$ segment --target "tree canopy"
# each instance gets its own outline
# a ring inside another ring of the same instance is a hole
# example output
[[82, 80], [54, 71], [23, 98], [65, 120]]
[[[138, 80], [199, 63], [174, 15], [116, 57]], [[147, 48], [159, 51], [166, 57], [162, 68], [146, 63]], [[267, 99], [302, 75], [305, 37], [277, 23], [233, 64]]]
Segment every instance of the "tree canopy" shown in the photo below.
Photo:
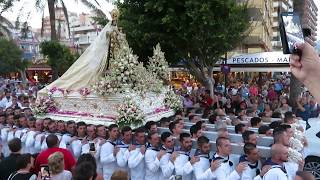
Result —
[[77, 56], [72, 54], [69, 48], [63, 45], [56, 41], [45, 41], [40, 44], [41, 52], [44, 55], [48, 57], [48, 63], [52, 68], [54, 77], [55, 76], [61, 76], [74, 62], [77, 58]]
[[123, 28], [127, 36], [128, 41], [134, 52], [144, 59], [152, 55], [152, 48], [159, 42], [166, 55], [166, 59], [172, 63], [179, 62], [183, 60], [191, 72], [202, 82], [206, 83], [208, 72], [212, 71], [214, 65], [221, 57], [225, 53], [234, 49], [245, 37], [250, 25], [247, 8], [247, 3], [238, 3], [234, 0], [181, 0], [177, 1], [167, 0], [128, 0], [122, 2], [118, 1], [117, 5], [120, 11], [120, 17], [119, 26]]
[[4, 38], [0, 38], [0, 72], [2, 73], [6, 73], [22, 71], [28, 66], [28, 62], [22, 59], [22, 54], [23, 54], [22, 50], [18, 47], [14, 41], [5, 39]]

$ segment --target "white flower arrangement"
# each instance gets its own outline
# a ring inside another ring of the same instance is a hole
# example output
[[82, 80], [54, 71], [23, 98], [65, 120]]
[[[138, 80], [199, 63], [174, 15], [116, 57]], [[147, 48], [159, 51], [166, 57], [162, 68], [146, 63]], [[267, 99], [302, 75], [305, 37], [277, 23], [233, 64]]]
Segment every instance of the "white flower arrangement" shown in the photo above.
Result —
[[103, 96], [124, 92], [127, 89], [133, 90], [139, 94], [144, 94], [149, 91], [159, 93], [163, 87], [163, 83], [157, 76], [157, 74], [147, 70], [143, 65], [143, 63], [138, 63], [138, 56], [134, 55], [131, 48], [129, 47], [127, 43], [122, 43], [122, 47], [116, 52], [114, 57], [110, 61], [111, 67], [110, 71], [105, 76], [101, 77], [98, 81], [93, 87], [95, 92]]
[[182, 109], [183, 108], [183, 104], [181, 99], [180, 96], [178, 96], [172, 89], [168, 89], [170, 90], [167, 90], [164, 101], [166, 107], [170, 107], [169, 108], [174, 110], [177, 111]]
[[294, 149], [290, 147], [289, 148], [289, 154], [288, 158], [289, 162], [293, 162], [298, 164], [300, 163], [298, 162], [303, 160], [303, 157], [301, 153]]
[[149, 63], [147, 67], [149, 71], [157, 75], [159, 79], [166, 80], [170, 79], [169, 78], [169, 73], [170, 73], [168, 68], [169, 68], [168, 62], [166, 60], [164, 54], [165, 53], [161, 51], [161, 49], [159, 42], [156, 46], [157, 47], [153, 49], [153, 55], [150, 59], [149, 57]]
[[139, 106], [135, 104], [132, 97], [128, 96], [127, 95], [124, 99], [124, 102], [117, 107], [117, 111], [118, 115], [116, 121], [116, 122], [120, 127], [127, 126], [131, 126], [138, 127], [138, 126], [143, 124], [144, 120], [144, 115], [143, 111], [139, 108]]
[[291, 148], [297, 150], [299, 152], [303, 150], [303, 145], [301, 141], [292, 137], [291, 137], [289, 141], [289, 144]]

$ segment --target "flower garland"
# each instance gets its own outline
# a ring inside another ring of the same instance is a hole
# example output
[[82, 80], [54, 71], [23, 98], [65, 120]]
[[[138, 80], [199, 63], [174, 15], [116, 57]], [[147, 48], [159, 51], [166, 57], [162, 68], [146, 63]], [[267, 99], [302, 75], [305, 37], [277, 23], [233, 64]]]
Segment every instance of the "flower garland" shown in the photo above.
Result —
[[35, 104], [30, 106], [34, 115], [42, 116], [48, 113], [57, 111], [57, 106], [54, 101], [50, 96], [46, 97], [42, 97], [37, 99]]
[[143, 112], [134, 102], [132, 98], [128, 96], [124, 98], [124, 102], [118, 106], [116, 110], [117, 110], [118, 115], [116, 119], [116, 123], [120, 126], [118, 127], [129, 126], [134, 126], [136, 127], [143, 124], [145, 118]]
[[300, 163], [298, 162], [303, 160], [303, 156], [301, 152], [303, 151], [304, 146], [304, 142], [305, 138], [302, 131], [301, 130], [301, 126], [297, 123], [293, 123], [295, 124], [291, 124], [291, 127], [294, 132], [293, 135], [294, 136], [290, 138], [289, 143], [289, 154], [288, 159], [291, 163], [292, 162], [299, 164]]
[[176, 111], [178, 111], [182, 109], [183, 109], [183, 104], [181, 98], [176, 94], [175, 93], [172, 89], [170, 89], [166, 92], [164, 100], [165, 106]]

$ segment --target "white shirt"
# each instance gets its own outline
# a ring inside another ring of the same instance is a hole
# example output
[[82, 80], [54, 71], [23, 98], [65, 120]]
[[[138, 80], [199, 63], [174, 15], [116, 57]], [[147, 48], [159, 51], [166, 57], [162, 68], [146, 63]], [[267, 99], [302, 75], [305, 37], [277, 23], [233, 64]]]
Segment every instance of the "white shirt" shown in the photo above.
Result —
[[167, 153], [163, 155], [160, 160], [160, 165], [161, 173], [159, 179], [160, 180], [167, 180], [173, 175], [174, 171], [174, 165], [170, 160], [171, 153]]
[[102, 145], [100, 155], [100, 161], [102, 165], [103, 171], [103, 176], [104, 180], [110, 180], [111, 176], [112, 176], [113, 172], [119, 168], [116, 162], [116, 157], [113, 155], [114, 145], [110, 143], [112, 142], [107, 141], [106, 143]]
[[128, 164], [129, 169], [130, 167], [131, 180], [144, 180], [145, 174], [145, 167], [144, 154], [141, 153], [140, 148], [141, 147], [139, 147], [134, 150], [133, 150], [129, 153]]
[[49, 179], [52, 180], [70, 180], [72, 179], [72, 175], [70, 171], [64, 170], [60, 173], [55, 175], [51, 175], [53, 176]]
[[76, 140], [72, 141], [71, 145], [71, 149], [75, 158], [78, 159], [80, 157], [82, 149], [82, 144], [81, 140]]
[[287, 174], [286, 174], [279, 168], [278, 167], [280, 166], [276, 165], [274, 166], [264, 175], [263, 180], [289, 180], [287, 176]]
[[181, 152], [174, 162], [175, 170], [176, 175], [181, 175], [183, 180], [192, 180], [193, 178], [193, 167], [190, 162], [189, 160], [189, 156], [184, 152]]
[[292, 162], [285, 162], [283, 163], [287, 172], [288, 178], [290, 180], [294, 180], [295, 178], [296, 172], [298, 171], [299, 167], [300, 166], [296, 163]]
[[37, 153], [37, 149], [36, 151], [34, 144], [35, 144], [35, 137], [37, 133], [36, 131], [28, 131], [30, 132], [26, 133], [26, 139], [25, 144], [26, 152], [31, 154], [35, 154]]
[[125, 144], [123, 145], [118, 146], [120, 149], [116, 156], [116, 160], [119, 167], [129, 173], [130, 171], [129, 167], [128, 166], [128, 161], [130, 154], [129, 149], [128, 151], [128, 146], [130, 146]]
[[[219, 160], [223, 162], [221, 164], [215, 171], [215, 173], [217, 180], [240, 180], [240, 176], [234, 169], [234, 164], [232, 161], [232, 167], [229, 158], [230, 157], [226, 157], [226, 158]], [[214, 157], [215, 158], [219, 157], [218, 154], [215, 154]]]
[[193, 165], [194, 179], [199, 180], [212, 180], [216, 178], [215, 173], [211, 171], [210, 165], [209, 158], [203, 157], [200, 156], [200, 160]]
[[5, 97], [1, 99], [3, 100], [0, 101], [0, 107], [2, 108], [6, 108], [7, 104], [11, 101], [11, 97], [10, 96], [9, 100]]
[[8, 144], [8, 135], [10, 128], [11, 127], [3, 127], [1, 130], [1, 134], [2, 150], [3, 155], [4, 153], [4, 157], [5, 157], [9, 156], [10, 152], [9, 148], [7, 142]]
[[[7, 103], [6, 104], [5, 109], [10, 108], [8, 107], [12, 106], [12, 102], [11, 101]], [[22, 109], [22, 106], [20, 102], [17, 102], [18, 107]]]
[[44, 132], [40, 132], [42, 133], [37, 134], [35, 138], [34, 147], [35, 150], [38, 154], [41, 150], [41, 147], [44, 140], [45, 142], [45, 138], [42, 139], [42, 137], [45, 137], [45, 133]]
[[160, 162], [157, 157], [159, 151], [151, 148], [150, 148], [146, 150], [145, 157], [145, 180], [159, 180], [160, 172], [161, 174], [160, 167]]
[[259, 170], [260, 172], [261, 168], [261, 163], [262, 162], [258, 161], [258, 166], [255, 168], [251, 168], [250, 166], [246, 167], [246, 169], [242, 172], [241, 176], [241, 180], [251, 180], [253, 179], [258, 175], [260, 174], [257, 174], [257, 170]]

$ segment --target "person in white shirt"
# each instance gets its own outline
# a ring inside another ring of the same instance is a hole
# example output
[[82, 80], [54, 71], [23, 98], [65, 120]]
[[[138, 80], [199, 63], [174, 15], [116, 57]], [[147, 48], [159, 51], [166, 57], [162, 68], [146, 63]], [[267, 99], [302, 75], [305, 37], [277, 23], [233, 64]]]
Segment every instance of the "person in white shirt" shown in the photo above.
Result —
[[82, 146], [86, 141], [86, 130], [87, 126], [86, 123], [85, 123], [81, 121], [76, 124], [77, 128], [77, 138], [70, 142], [71, 148], [72, 151], [75, 158], [78, 159], [78, 158], [81, 154]]
[[[292, 135], [290, 131], [292, 129], [287, 125], [282, 125], [279, 127], [274, 129], [273, 133], [274, 141], [275, 144], [279, 144], [285, 146], [285, 147], [289, 147], [289, 140]], [[294, 162], [284, 162], [284, 166], [287, 172], [288, 178], [290, 180], [294, 179], [297, 171], [300, 169], [302, 170], [304, 165], [304, 164], [303, 160], [302, 162], [299, 162], [299, 164]]]
[[260, 156], [255, 144], [250, 143], [246, 143], [244, 146], [243, 150], [245, 154], [246, 155], [241, 156], [239, 160], [239, 162], [245, 162], [248, 164], [247, 168], [243, 171], [241, 176], [241, 180], [251, 180], [255, 178], [256, 176], [260, 175], [261, 171], [261, 167]]
[[219, 180], [239, 180], [240, 178], [241, 173], [244, 171], [247, 166], [248, 165], [244, 162], [239, 163], [235, 169], [233, 163], [230, 159], [230, 155], [232, 151], [231, 146], [230, 140], [228, 138], [222, 137], [218, 137], [216, 141], [217, 152], [215, 153], [213, 157], [213, 161], [220, 161], [220, 165], [215, 171], [216, 179]]
[[27, 152], [31, 154], [34, 154], [38, 153], [38, 152], [35, 147], [36, 136], [42, 132], [43, 128], [43, 120], [41, 119], [37, 119], [35, 122], [35, 128], [32, 128], [27, 134], [27, 136], [25, 144]]
[[289, 180], [288, 176], [284, 163], [288, 161], [288, 148], [285, 146], [281, 144], [274, 144], [271, 148], [271, 159], [267, 160], [266, 165], [271, 165], [271, 169], [263, 176], [263, 180]]
[[128, 161], [132, 145], [131, 146], [132, 140], [132, 130], [129, 126], [125, 126], [121, 129], [122, 139], [118, 145], [116, 146], [120, 149], [116, 156], [118, 166], [122, 169], [128, 172], [128, 174], [130, 170], [128, 167]]
[[119, 168], [116, 161], [116, 156], [119, 151], [119, 148], [116, 147], [116, 145], [119, 134], [118, 126], [115, 124], [111, 124], [109, 127], [109, 138], [106, 143], [103, 144], [101, 148], [100, 157], [100, 161], [103, 168], [103, 176], [104, 180], [110, 180], [111, 176], [112, 176], [113, 172]]
[[5, 92], [5, 98], [4, 96], [0, 102], [0, 107], [4, 109], [8, 106], [7, 105], [11, 100], [11, 96], [10, 92], [6, 91], [8, 92]]
[[101, 125], [97, 125], [96, 127], [96, 131], [97, 137], [94, 141], [95, 145], [95, 150], [94, 156], [96, 160], [97, 168], [97, 173], [101, 174], [103, 173], [102, 166], [100, 161], [100, 157], [101, 147], [106, 141], [106, 134], [107, 134], [105, 126]]
[[160, 165], [161, 173], [159, 179], [160, 180], [166, 180], [170, 178], [174, 173], [174, 164], [173, 164], [176, 159], [178, 155], [178, 153], [176, 152], [174, 152], [174, 140], [172, 134], [169, 132], [163, 132], [161, 135], [162, 146], [161, 148], [166, 151], [166, 154], [161, 157], [160, 161]]
[[72, 137], [74, 137], [75, 133], [75, 122], [73, 121], [67, 121], [66, 126], [66, 133], [63, 134], [61, 139], [59, 147], [62, 148], [69, 149], [71, 152], [71, 148], [70, 145]]
[[197, 180], [212, 180], [216, 178], [216, 176], [214, 172], [220, 164], [220, 161], [211, 161], [209, 153], [210, 153], [210, 145], [209, 140], [208, 138], [204, 136], [200, 136], [197, 140], [197, 144], [198, 148], [195, 153], [194, 156], [198, 157], [199, 159], [200, 160], [193, 165], [193, 169], [194, 179]]
[[6, 109], [10, 107], [14, 109], [17, 107], [21, 109], [22, 107], [21, 103], [19, 102], [18, 101], [16, 96], [12, 96], [10, 101], [8, 103], [7, 102], [5, 107]]
[[182, 128], [184, 128], [180, 126], [178, 121], [174, 121], [169, 124], [169, 129], [171, 132], [173, 137], [178, 138], [179, 138], [181, 133], [182, 133]]
[[131, 151], [130, 152], [129, 158], [128, 161], [128, 167], [130, 168], [130, 172], [131, 180], [144, 180], [145, 174], [145, 162], [144, 157], [146, 148], [145, 143], [146, 145], [145, 138], [145, 132], [144, 128], [139, 128], [135, 130], [135, 143], [134, 143]]
[[179, 151], [176, 151], [180, 154], [179, 155], [174, 162], [175, 170], [176, 175], [182, 176], [182, 179], [185, 180], [192, 180], [193, 178], [193, 164], [199, 161], [200, 159], [199, 157], [191, 156], [190, 153], [192, 146], [192, 142], [190, 134], [186, 133], [181, 133], [179, 138], [181, 147]]
[[[81, 150], [81, 154], [92, 153], [93, 153], [94, 156], [94, 153], [90, 151], [95, 151], [95, 145], [96, 131], [96, 127], [95, 125], [89, 124], [86, 129], [86, 133], [87, 135], [85, 139], [83, 140]], [[91, 146], [93, 147], [90, 147]]]
[[147, 137], [148, 139], [149, 144], [146, 151], [145, 156], [145, 180], [159, 180], [160, 172], [161, 174], [160, 165], [160, 160], [165, 153], [166, 155], [166, 151], [164, 150], [160, 150], [160, 141], [159, 134], [156, 132], [150, 132]]

